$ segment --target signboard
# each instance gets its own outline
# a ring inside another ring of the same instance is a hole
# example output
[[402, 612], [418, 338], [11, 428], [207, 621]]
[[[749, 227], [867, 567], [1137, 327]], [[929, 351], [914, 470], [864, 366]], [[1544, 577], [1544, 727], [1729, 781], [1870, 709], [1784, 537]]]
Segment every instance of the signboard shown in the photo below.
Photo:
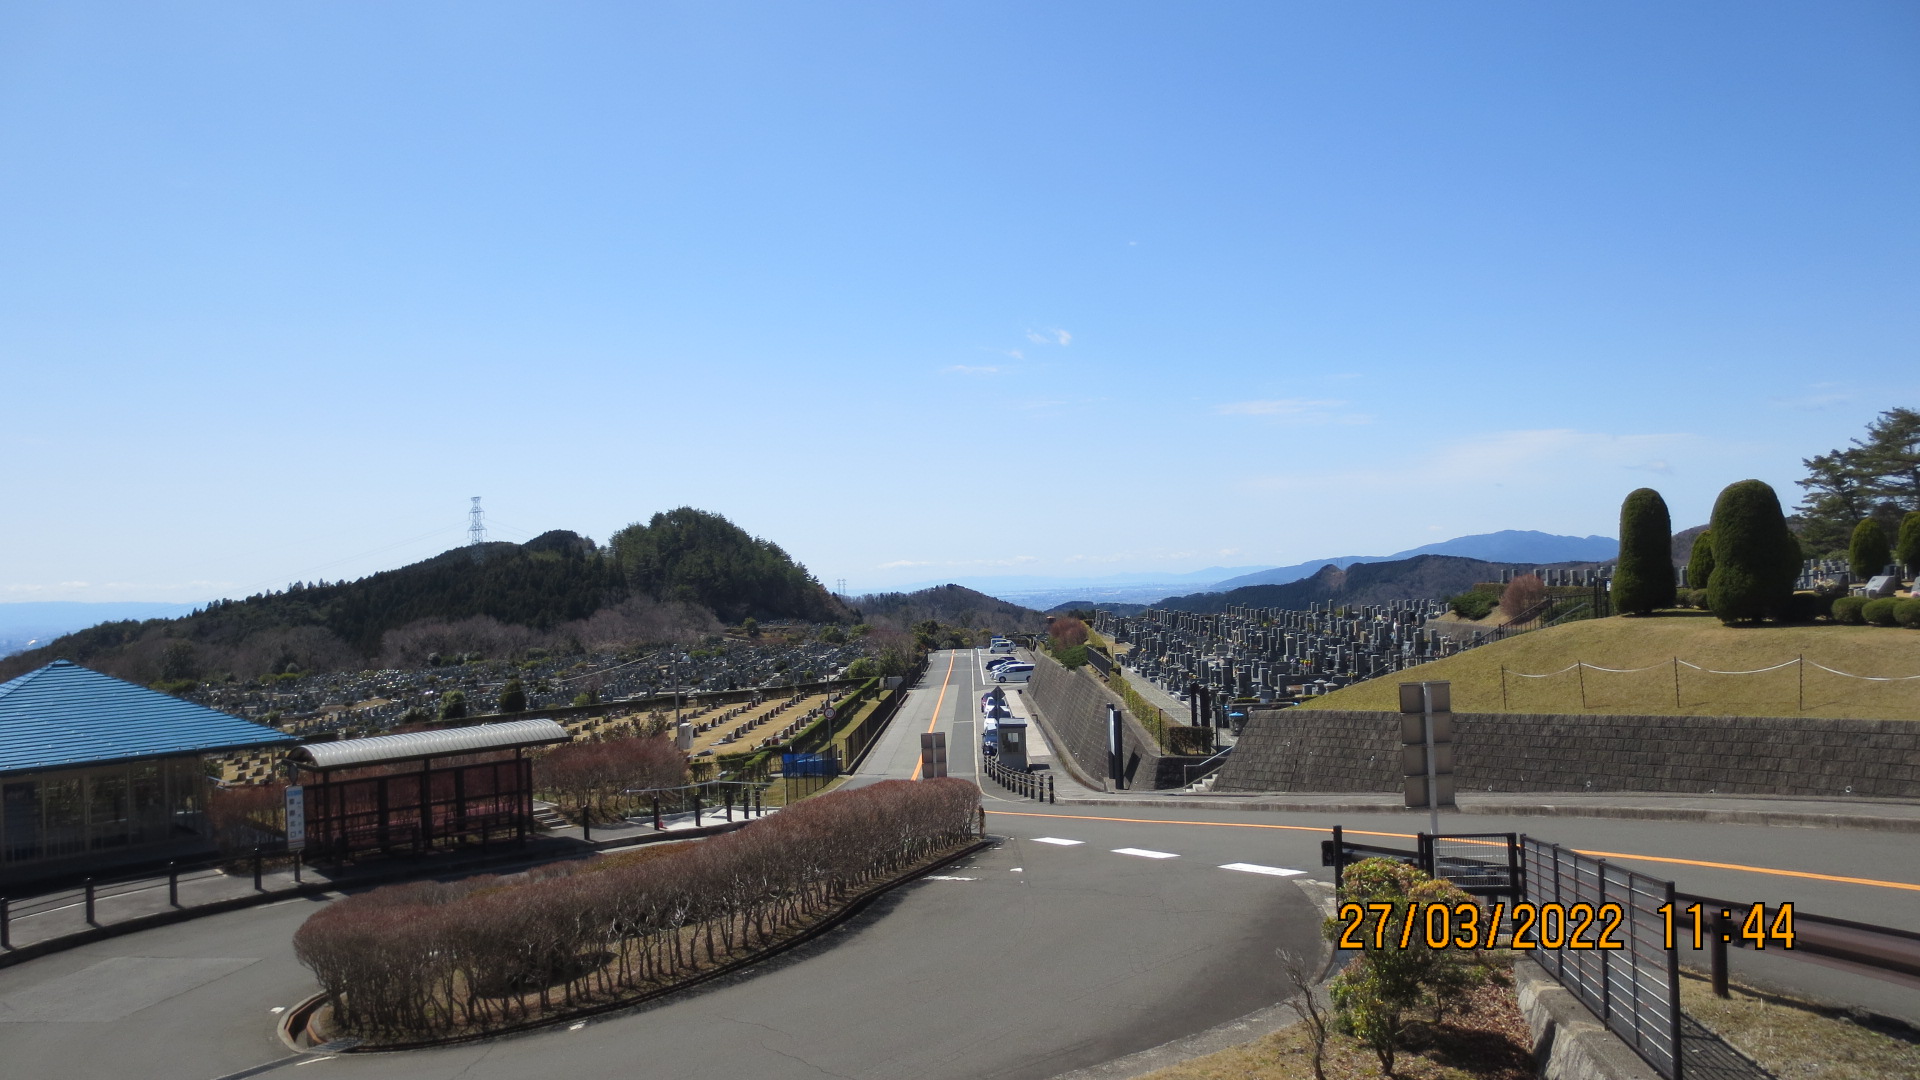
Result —
[[837, 756], [829, 753], [790, 753], [782, 754], [782, 774], [789, 777], [800, 776], [837, 776], [839, 772]]
[[289, 786], [285, 791], [285, 831], [288, 851], [302, 851], [305, 846], [304, 788], [300, 786]]

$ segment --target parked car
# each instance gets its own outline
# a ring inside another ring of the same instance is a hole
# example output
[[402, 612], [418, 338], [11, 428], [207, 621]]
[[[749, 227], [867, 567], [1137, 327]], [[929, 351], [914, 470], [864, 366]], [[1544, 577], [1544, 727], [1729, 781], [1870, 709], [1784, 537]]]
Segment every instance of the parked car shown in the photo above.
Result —
[[989, 650], [990, 653], [1005, 653], [1010, 654], [1014, 651], [1015, 647], [1013, 642], [1003, 639], [997, 639], [990, 643]]
[[995, 672], [995, 681], [999, 683], [1016, 682], [1028, 682], [1035, 665], [1028, 663], [1015, 663], [1006, 665]]

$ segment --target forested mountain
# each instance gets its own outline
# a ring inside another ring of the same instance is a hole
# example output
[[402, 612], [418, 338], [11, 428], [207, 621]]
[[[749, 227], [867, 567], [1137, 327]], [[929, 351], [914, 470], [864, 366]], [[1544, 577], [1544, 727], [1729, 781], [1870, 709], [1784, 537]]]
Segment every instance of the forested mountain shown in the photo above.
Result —
[[184, 618], [107, 623], [56, 639], [45, 646], [0, 661], [0, 680], [62, 656], [140, 682], [202, 678], [229, 671], [243, 678], [274, 672], [414, 663], [423, 648], [520, 649], [539, 644], [577, 645], [588, 635], [602, 641], [693, 636], [746, 617], [816, 621], [844, 620], [850, 613], [777, 546], [747, 533], [718, 515], [683, 507], [620, 531], [607, 549], [564, 529], [548, 532], [524, 544], [494, 543], [455, 549], [421, 562], [349, 582], [295, 583], [288, 590], [217, 602]]
[[[1329, 564], [1308, 578], [1284, 584], [1251, 586], [1218, 593], [1205, 593], [1163, 599], [1155, 607], [1203, 613], [1222, 611], [1233, 605], [1269, 607], [1304, 610], [1313, 602], [1341, 604], [1380, 604], [1391, 600], [1441, 598], [1464, 592], [1479, 582], [1498, 581], [1500, 571], [1511, 564], [1440, 555], [1423, 555], [1404, 560], [1354, 564], [1343, 569]], [[1572, 566], [1595, 564], [1563, 563], [1557, 565]]]
[[851, 601], [863, 620], [905, 628], [930, 620], [952, 626], [1001, 632], [1037, 632], [1045, 628], [1045, 618], [1035, 611], [955, 584], [949, 584], [908, 593], [884, 593], [867, 595]]

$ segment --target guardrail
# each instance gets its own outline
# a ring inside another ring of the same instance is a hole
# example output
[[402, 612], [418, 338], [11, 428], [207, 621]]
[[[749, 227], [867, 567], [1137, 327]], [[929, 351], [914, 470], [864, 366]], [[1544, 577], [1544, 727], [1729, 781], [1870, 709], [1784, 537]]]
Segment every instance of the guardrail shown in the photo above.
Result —
[[989, 756], [984, 759], [986, 764], [986, 774], [1010, 792], [1045, 803], [1056, 803], [1054, 779], [1050, 773], [1033, 773], [1011, 769], [1001, 764], [996, 757]]
[[[1920, 989], [1920, 933], [1817, 915], [1794, 908], [1784, 924], [1791, 928], [1792, 945], [1781, 949], [1782, 955], [1797, 959], [1820, 958], [1814, 961]], [[1779, 941], [1778, 935], [1760, 933], [1758, 946], [1742, 930], [1754, 918], [1765, 932], [1780, 926], [1782, 906], [1736, 902], [1694, 894], [1676, 893], [1674, 917], [1678, 927], [1676, 945], [1705, 946], [1709, 954], [1709, 971], [1715, 996], [1728, 997], [1728, 949], [1732, 947], [1765, 949], [1766, 940]]]

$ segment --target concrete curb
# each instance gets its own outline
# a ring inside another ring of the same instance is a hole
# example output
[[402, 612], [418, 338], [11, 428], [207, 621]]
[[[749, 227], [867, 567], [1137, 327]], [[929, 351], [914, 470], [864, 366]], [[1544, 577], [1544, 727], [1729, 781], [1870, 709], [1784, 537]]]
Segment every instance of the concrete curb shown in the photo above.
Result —
[[1516, 996], [1534, 1039], [1533, 1054], [1537, 1073], [1546, 1080], [1661, 1080], [1658, 1074], [1619, 1038], [1606, 1029], [1580, 1001], [1529, 958], [1516, 958], [1513, 968]]
[[[845, 905], [785, 941], [697, 974], [684, 981], [617, 1002], [609, 1002], [487, 1032], [412, 1043], [346, 1047], [334, 1052], [358, 1054], [400, 1053], [524, 1035], [586, 1019], [643, 1007], [664, 998], [733, 974], [812, 941], [843, 924], [885, 894], [994, 845], [999, 840], [990, 835], [871, 888], [848, 901]], [[276, 1031], [281, 1031], [287, 1020], [276, 1021]]]
[[[1920, 818], [1891, 817], [1846, 813], [1817, 813], [1739, 809], [1719, 810], [1702, 807], [1592, 806], [1540, 803], [1505, 805], [1466, 805], [1449, 809], [1449, 813], [1480, 816], [1571, 817], [1848, 829], [1903, 833], [1920, 833]], [[1187, 795], [1135, 798], [1117, 796], [1060, 798], [1058, 805], [1177, 808], [1257, 812], [1286, 812], [1340, 814], [1399, 813], [1418, 812], [1393, 804], [1374, 802], [1317, 803], [1283, 802], [1254, 796]]]

